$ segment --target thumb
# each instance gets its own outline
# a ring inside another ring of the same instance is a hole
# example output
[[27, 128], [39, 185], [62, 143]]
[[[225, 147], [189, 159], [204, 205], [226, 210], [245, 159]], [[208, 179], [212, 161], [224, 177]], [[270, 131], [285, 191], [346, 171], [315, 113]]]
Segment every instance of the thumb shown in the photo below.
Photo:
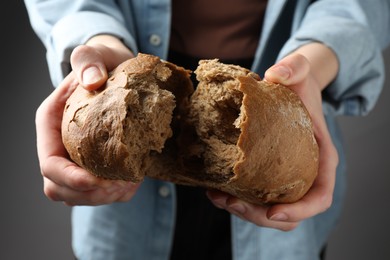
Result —
[[268, 81], [282, 84], [287, 86], [296, 84], [303, 81], [307, 76], [309, 74], [310, 66], [309, 62], [303, 55], [299, 54], [293, 54], [287, 56], [271, 67], [265, 72], [264, 78]]
[[90, 90], [95, 90], [104, 84], [108, 77], [107, 72], [106, 66], [104, 65], [104, 61], [102, 56], [100, 52], [96, 49], [90, 46], [82, 45], [75, 48], [71, 55], [71, 65], [74, 72], [78, 81], [85, 89]]

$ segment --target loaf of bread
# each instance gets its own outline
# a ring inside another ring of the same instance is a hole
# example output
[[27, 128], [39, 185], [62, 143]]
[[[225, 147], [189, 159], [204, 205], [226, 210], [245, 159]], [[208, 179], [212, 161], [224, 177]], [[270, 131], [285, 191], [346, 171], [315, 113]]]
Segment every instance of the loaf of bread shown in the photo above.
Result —
[[197, 186], [224, 191], [248, 202], [256, 204], [288, 203], [299, 200], [310, 188], [317, 174], [318, 168], [318, 148], [313, 132], [310, 116], [298, 96], [287, 87], [260, 80], [258, 75], [248, 70], [235, 65], [222, 64], [217, 60], [201, 60], [195, 73], [199, 82], [195, 92], [191, 82], [189, 71], [151, 55], [140, 54], [135, 58], [131, 59], [122, 64], [112, 72], [105, 86], [98, 91], [88, 92], [79, 86], [67, 102], [64, 112], [62, 131], [64, 144], [72, 160], [95, 175], [103, 178], [128, 180], [138, 182], [146, 176], [179, 184]]

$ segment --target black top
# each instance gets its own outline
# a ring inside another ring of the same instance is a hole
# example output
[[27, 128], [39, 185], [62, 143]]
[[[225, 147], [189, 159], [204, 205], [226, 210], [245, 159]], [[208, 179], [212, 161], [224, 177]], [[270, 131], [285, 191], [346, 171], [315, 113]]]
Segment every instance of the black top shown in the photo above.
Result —
[[[201, 188], [177, 185], [176, 186], [177, 205], [176, 222], [173, 245], [171, 253], [171, 260], [180, 260], [184, 259], [189, 260], [196, 259], [225, 260], [232, 259], [231, 242], [230, 214], [226, 211], [215, 207], [206, 196], [206, 190]], [[198, 64], [199, 58], [190, 57], [176, 52], [170, 51], [168, 60], [187, 69], [194, 71]], [[250, 69], [253, 59], [244, 59], [242, 60], [221, 60], [221, 62], [239, 65]], [[198, 86], [194, 75], [191, 76], [195, 87]]]

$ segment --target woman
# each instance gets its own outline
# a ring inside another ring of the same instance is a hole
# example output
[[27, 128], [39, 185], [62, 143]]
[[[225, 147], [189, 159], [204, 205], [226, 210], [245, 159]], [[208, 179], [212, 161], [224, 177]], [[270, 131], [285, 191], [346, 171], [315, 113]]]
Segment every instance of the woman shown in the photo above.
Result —
[[[191, 259], [286, 259], [319, 259], [327, 239], [339, 216], [344, 190], [345, 164], [339, 135], [334, 117], [338, 114], [358, 115], [365, 114], [373, 107], [380, 93], [384, 76], [381, 49], [388, 43], [388, 36], [382, 33], [389, 31], [389, 1], [327, 0], [312, 1], [306, 0], [258, 1], [253, 0], [173, 1], [164, 0], [76, 1], [58, 0], [54, 1], [25, 0], [33, 27], [47, 48], [47, 58], [53, 83], [57, 88], [39, 107], [36, 119], [38, 152], [44, 183], [44, 191], [49, 198], [73, 206], [73, 247], [77, 259]], [[271, 81], [281, 83], [296, 91], [307, 107], [313, 120], [316, 138], [320, 148], [320, 165], [317, 179], [308, 193], [299, 202], [263, 207], [249, 204], [223, 193], [207, 191], [207, 198], [204, 191], [149, 179], [140, 184], [103, 180], [94, 177], [70, 161], [61, 142], [60, 125], [64, 102], [78, 83], [90, 91], [99, 88], [107, 78], [107, 72], [123, 61], [134, 56], [138, 52], [149, 53], [190, 68], [201, 58], [214, 58], [248, 67]]]

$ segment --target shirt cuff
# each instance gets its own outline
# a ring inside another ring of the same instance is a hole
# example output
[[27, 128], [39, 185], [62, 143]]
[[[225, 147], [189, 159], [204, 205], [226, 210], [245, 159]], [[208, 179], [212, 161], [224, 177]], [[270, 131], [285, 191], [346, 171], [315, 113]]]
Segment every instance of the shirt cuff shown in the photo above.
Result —
[[49, 68], [52, 81], [56, 87], [70, 71], [70, 55], [74, 48], [81, 44], [84, 44], [93, 36], [101, 34], [110, 34], [122, 40], [127, 47], [131, 49], [135, 53], [139, 52], [134, 38], [124, 26], [124, 25], [114, 18], [105, 14], [88, 11], [84, 11], [82, 12], [75, 13], [61, 19], [53, 28], [47, 40], [46, 38], [47, 54], [47, 59], [49, 62]]
[[[356, 23], [352, 25], [350, 20], [336, 17], [330, 17], [328, 21], [323, 18], [321, 22], [313, 21], [303, 27], [294, 34], [283, 47], [278, 58], [280, 59], [302, 46], [312, 42], [319, 42], [324, 44], [334, 51], [339, 61], [339, 72], [335, 79], [323, 92], [324, 108], [324, 112], [328, 114], [359, 115], [365, 115], [373, 108], [380, 94], [384, 81], [384, 67], [383, 60], [380, 49], [373, 35], [370, 34], [364, 26]], [[332, 26], [324, 26], [324, 24], [331, 24]]]

